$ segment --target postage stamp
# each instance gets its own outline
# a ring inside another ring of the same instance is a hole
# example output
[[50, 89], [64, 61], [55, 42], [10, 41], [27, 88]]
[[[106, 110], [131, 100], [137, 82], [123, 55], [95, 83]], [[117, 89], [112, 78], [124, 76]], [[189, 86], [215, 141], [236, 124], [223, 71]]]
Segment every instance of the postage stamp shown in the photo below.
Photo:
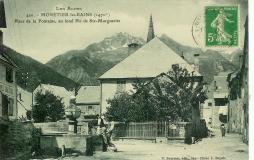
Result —
[[238, 46], [239, 37], [238, 34], [238, 6], [208, 6], [206, 7], [205, 8], [205, 45], [209, 47], [210, 46], [227, 46], [231, 47]]

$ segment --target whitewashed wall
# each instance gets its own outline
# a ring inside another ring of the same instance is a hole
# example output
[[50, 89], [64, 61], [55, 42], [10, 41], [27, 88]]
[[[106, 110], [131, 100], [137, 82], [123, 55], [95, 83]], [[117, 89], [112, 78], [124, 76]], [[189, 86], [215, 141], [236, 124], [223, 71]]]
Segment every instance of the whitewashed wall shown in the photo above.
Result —
[[[115, 80], [111, 80], [113, 81], [103, 81], [101, 84], [101, 112], [102, 114], [106, 112], [106, 108], [109, 106], [107, 102], [108, 99], [110, 99], [114, 98], [115, 95], [117, 90], [117, 81]], [[137, 80], [127, 80], [126, 83], [125, 91], [133, 91], [133, 86], [132, 84]]]
[[[207, 99], [202, 106], [203, 106], [202, 111], [202, 119], [205, 119], [207, 126], [210, 125], [207, 123], [211, 120], [209, 119], [212, 118], [212, 112], [213, 114], [212, 110], [214, 105], [214, 103], [213, 99]], [[209, 106], [209, 104], [210, 103], [213, 105]]]
[[[2, 64], [0, 64], [0, 88], [1, 86], [0, 90], [10, 98], [13, 99], [13, 115], [8, 117], [11, 119], [16, 119], [17, 117], [18, 112], [17, 105], [17, 88], [15, 76], [16, 74], [15, 70], [13, 70], [13, 82], [11, 83], [7, 82], [6, 79], [6, 66]], [[2, 105], [0, 102], [0, 108], [2, 111]], [[1, 112], [0, 117], [2, 114]]]
[[26, 118], [27, 117], [26, 112], [27, 114], [27, 110], [31, 110], [32, 109], [31, 105], [32, 107], [32, 93], [25, 90], [20, 87], [18, 87], [18, 95], [17, 93], [18, 100], [19, 102], [17, 103], [18, 111], [18, 116], [19, 118], [24, 117]]

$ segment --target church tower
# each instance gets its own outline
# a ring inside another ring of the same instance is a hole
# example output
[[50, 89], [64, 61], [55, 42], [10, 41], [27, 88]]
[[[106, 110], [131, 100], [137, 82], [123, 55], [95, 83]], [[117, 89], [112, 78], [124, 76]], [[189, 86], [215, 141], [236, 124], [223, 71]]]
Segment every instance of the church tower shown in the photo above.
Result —
[[149, 28], [148, 29], [147, 42], [148, 42], [154, 38], [155, 37], [154, 32], [153, 24], [152, 15], [150, 17]]

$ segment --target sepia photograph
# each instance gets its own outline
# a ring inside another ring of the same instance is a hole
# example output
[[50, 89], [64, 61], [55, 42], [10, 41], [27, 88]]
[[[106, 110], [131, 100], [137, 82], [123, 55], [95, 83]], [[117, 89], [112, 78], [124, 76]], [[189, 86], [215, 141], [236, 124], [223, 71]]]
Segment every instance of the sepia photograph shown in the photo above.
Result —
[[249, 128], [249, 81], [249, 20], [249, 4], [247, 0], [131, 0], [0, 0], [0, 160], [190, 160], [249, 160], [250, 133]]

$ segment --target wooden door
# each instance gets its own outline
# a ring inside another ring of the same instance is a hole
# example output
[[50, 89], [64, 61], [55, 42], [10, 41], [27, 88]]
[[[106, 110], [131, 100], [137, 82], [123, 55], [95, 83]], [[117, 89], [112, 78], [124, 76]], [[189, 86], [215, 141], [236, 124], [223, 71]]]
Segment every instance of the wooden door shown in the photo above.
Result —
[[8, 116], [8, 97], [6, 95], [2, 94], [2, 114], [3, 118], [7, 118]]

